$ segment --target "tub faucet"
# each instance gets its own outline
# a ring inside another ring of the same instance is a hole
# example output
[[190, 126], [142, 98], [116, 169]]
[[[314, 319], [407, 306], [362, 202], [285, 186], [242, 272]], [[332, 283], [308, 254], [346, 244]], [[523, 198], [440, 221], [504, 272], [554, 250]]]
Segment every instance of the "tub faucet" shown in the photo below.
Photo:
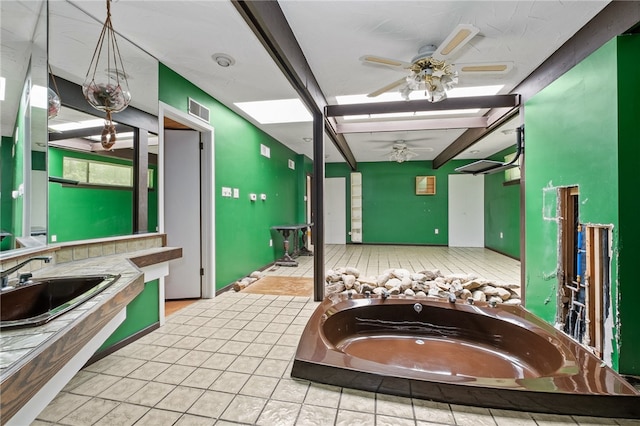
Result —
[[384, 300], [386, 300], [389, 296], [390, 295], [389, 291], [385, 288], [386, 289], [383, 289], [380, 295], [380, 297]]
[[451, 291], [448, 295], [448, 301], [451, 303], [456, 303], [456, 295], [452, 292]]
[[24, 261], [20, 263], [13, 267], [0, 271], [0, 288], [4, 288], [8, 286], [9, 275], [17, 271], [25, 265], [32, 261], [38, 260], [42, 260], [46, 263], [50, 263], [52, 256], [35, 256]]
[[371, 296], [371, 292], [369, 291], [365, 291], [364, 296], [365, 294], [365, 298], [370, 298]]

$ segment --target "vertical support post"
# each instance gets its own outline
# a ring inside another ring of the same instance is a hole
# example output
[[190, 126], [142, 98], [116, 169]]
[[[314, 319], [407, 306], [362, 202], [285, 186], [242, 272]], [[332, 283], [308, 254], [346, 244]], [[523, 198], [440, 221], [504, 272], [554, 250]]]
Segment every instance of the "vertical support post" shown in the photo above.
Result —
[[134, 147], [133, 170], [134, 175], [133, 184], [133, 234], [145, 233], [148, 232], [148, 130], [134, 127], [134, 135], [133, 139]]
[[314, 301], [322, 301], [324, 297], [324, 282], [325, 278], [324, 261], [324, 194], [325, 172], [324, 127], [324, 120], [322, 112], [313, 112], [313, 164], [312, 195], [312, 216], [314, 224], [312, 234], [312, 238], [314, 249]]

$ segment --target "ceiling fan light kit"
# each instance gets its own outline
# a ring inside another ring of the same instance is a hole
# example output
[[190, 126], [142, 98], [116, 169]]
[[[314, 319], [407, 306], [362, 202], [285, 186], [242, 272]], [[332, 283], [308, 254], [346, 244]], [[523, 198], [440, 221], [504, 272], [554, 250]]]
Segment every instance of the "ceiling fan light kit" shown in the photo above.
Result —
[[[469, 24], [460, 24], [445, 39], [438, 47], [431, 45], [422, 46], [410, 63], [371, 55], [362, 56], [361, 61], [375, 65], [381, 65], [394, 68], [403, 71], [409, 70], [410, 74], [405, 79], [401, 79], [370, 93], [368, 97], [374, 97], [400, 86], [400, 93], [405, 100], [409, 100], [411, 93], [415, 91], [424, 91], [426, 99], [431, 102], [438, 102], [447, 98], [447, 92], [458, 84], [458, 72], [447, 59], [458, 52], [474, 37], [479, 33], [479, 29]], [[463, 74], [478, 73], [507, 73], [513, 65], [509, 63], [496, 63], [494, 64], [465, 64], [461, 71]]]

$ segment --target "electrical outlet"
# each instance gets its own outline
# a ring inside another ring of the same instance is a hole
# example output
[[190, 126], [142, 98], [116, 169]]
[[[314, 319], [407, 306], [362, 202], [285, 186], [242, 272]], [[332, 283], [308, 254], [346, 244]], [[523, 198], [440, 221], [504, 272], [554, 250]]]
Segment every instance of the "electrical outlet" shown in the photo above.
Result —
[[267, 195], [265, 194], [260, 194], [260, 198], [263, 202], [264, 201], [267, 199]]
[[500, 239], [503, 239], [503, 232], [500, 232], [499, 237], [500, 235]]
[[439, 229], [437, 228], [436, 227], [434, 231], [436, 235], [439, 234]]
[[269, 241], [269, 246], [272, 247], [273, 245], [273, 241], [271, 238]]
[[222, 187], [222, 197], [231, 197], [232, 195], [232, 189], [228, 187]]
[[239, 198], [239, 189], [237, 188], [233, 188], [233, 198]]
[[249, 197], [251, 201], [256, 201], [257, 199], [257, 194], [253, 193], [249, 194]]
[[51, 235], [51, 242], [56, 242], [57, 240], [57, 235]]

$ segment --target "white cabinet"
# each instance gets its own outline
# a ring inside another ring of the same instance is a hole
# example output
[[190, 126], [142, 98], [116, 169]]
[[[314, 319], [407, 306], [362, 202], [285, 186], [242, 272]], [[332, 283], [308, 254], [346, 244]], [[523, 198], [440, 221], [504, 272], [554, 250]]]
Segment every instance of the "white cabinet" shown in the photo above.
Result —
[[353, 172], [350, 177], [351, 189], [351, 243], [362, 243], [362, 175], [358, 172]]

